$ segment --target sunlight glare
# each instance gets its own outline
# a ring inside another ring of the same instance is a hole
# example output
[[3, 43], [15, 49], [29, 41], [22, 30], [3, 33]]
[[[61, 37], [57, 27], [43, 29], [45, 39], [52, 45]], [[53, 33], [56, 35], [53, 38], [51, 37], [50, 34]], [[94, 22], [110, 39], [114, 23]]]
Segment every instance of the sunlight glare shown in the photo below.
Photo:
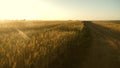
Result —
[[48, 3], [46, 2], [48, 1], [42, 0], [0, 0], [0, 9], [1, 7], [0, 11], [1, 9], [0, 14], [0, 19], [50, 19], [54, 18], [54, 20], [57, 16], [58, 18], [62, 15], [60, 13], [64, 14], [63, 15], [67, 14], [61, 11], [64, 10], [59, 8], [61, 7], [58, 7], [55, 5]]

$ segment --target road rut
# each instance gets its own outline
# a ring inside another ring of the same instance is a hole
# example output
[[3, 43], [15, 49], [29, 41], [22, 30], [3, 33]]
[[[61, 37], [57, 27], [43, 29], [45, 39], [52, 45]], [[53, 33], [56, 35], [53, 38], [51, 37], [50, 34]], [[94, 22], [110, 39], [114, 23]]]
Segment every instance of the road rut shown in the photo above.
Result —
[[84, 65], [80, 68], [120, 68], [120, 35], [119, 35], [120, 33], [118, 32], [113, 31], [111, 32], [109, 28], [103, 27], [94, 23], [90, 22], [86, 22], [84, 23], [89, 29], [92, 37], [91, 41], [92, 39], [92, 43], [90, 49], [89, 47], [89, 52], [87, 57], [85, 61], [84, 61], [82, 65]]

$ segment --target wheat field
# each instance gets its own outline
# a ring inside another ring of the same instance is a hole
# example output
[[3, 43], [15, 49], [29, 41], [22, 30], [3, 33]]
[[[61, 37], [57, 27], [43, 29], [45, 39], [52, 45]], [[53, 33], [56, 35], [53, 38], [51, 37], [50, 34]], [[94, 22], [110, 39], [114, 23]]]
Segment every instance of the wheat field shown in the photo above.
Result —
[[[76, 46], [82, 42], [76, 42], [80, 40], [78, 39], [81, 38], [83, 33], [82, 31], [84, 27], [83, 23], [75, 21], [10, 21], [5, 23], [0, 23], [0, 68], [40, 68], [47, 68], [52, 64], [49, 64], [55, 61], [55, 59], [59, 59], [58, 56], [66, 51], [66, 49], [70, 47], [71, 44], [75, 46]], [[77, 40], [76, 37], [79, 37]]]
[[32, 21], [28, 20], [15, 20], [13, 21], [0, 21], [0, 68], [115, 68], [113, 67], [118, 68], [120, 67], [120, 50], [119, 52], [120, 40], [120, 26], [119, 21], [71, 21], [73, 20], [65, 21], [42, 21], [36, 20]]

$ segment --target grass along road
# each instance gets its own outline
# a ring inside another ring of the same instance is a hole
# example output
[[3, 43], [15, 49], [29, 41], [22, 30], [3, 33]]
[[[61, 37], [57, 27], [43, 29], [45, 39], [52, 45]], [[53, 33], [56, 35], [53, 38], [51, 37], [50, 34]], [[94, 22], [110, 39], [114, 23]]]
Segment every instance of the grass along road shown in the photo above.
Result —
[[119, 43], [120, 39], [120, 35], [117, 35], [120, 33], [112, 30], [113, 31], [109, 31], [112, 29], [104, 27], [91, 22], [85, 22], [85, 24], [89, 29], [91, 33], [92, 38], [93, 38], [91, 47], [89, 49], [89, 56], [88, 56], [86, 61], [84, 61], [83, 66], [82, 68], [119, 68], [120, 66], [120, 41]]
[[[119, 27], [119, 23], [118, 25], [111, 26], [112, 25], [107, 23], [104, 25], [99, 23], [86, 22], [86, 21], [82, 23], [81, 21], [60, 21], [62, 22], [56, 21], [25, 21], [27, 22], [22, 21], [18, 22], [14, 21], [15, 22], [11, 23], [0, 24], [0, 68], [119, 68], [120, 66], [120, 39], [120, 35], [119, 28], [115, 28], [115, 26]], [[27, 23], [30, 22], [32, 23]]]
[[[2, 24], [0, 27], [0, 49], [0, 68], [75, 68], [80, 67], [82, 63], [85, 59], [87, 55], [89, 47], [90, 41], [90, 34], [88, 29], [84, 24], [79, 21], [74, 21], [76, 22], [70, 21], [63, 21], [61, 22], [42, 22], [26, 23], [28, 22], [17, 23], [17, 22], [12, 24], [8, 23], [6, 24]], [[41, 24], [44, 23], [43, 25]]]

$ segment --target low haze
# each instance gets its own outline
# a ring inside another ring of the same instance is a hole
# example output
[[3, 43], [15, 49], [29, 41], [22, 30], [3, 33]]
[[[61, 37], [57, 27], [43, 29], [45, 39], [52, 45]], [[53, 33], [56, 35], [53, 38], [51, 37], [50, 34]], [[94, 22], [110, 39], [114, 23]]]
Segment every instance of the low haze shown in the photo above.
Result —
[[120, 0], [0, 0], [0, 18], [1, 20], [10, 19], [28, 19], [33, 20], [37, 19], [42, 20], [71, 20], [69, 19], [76, 20], [120, 20]]

